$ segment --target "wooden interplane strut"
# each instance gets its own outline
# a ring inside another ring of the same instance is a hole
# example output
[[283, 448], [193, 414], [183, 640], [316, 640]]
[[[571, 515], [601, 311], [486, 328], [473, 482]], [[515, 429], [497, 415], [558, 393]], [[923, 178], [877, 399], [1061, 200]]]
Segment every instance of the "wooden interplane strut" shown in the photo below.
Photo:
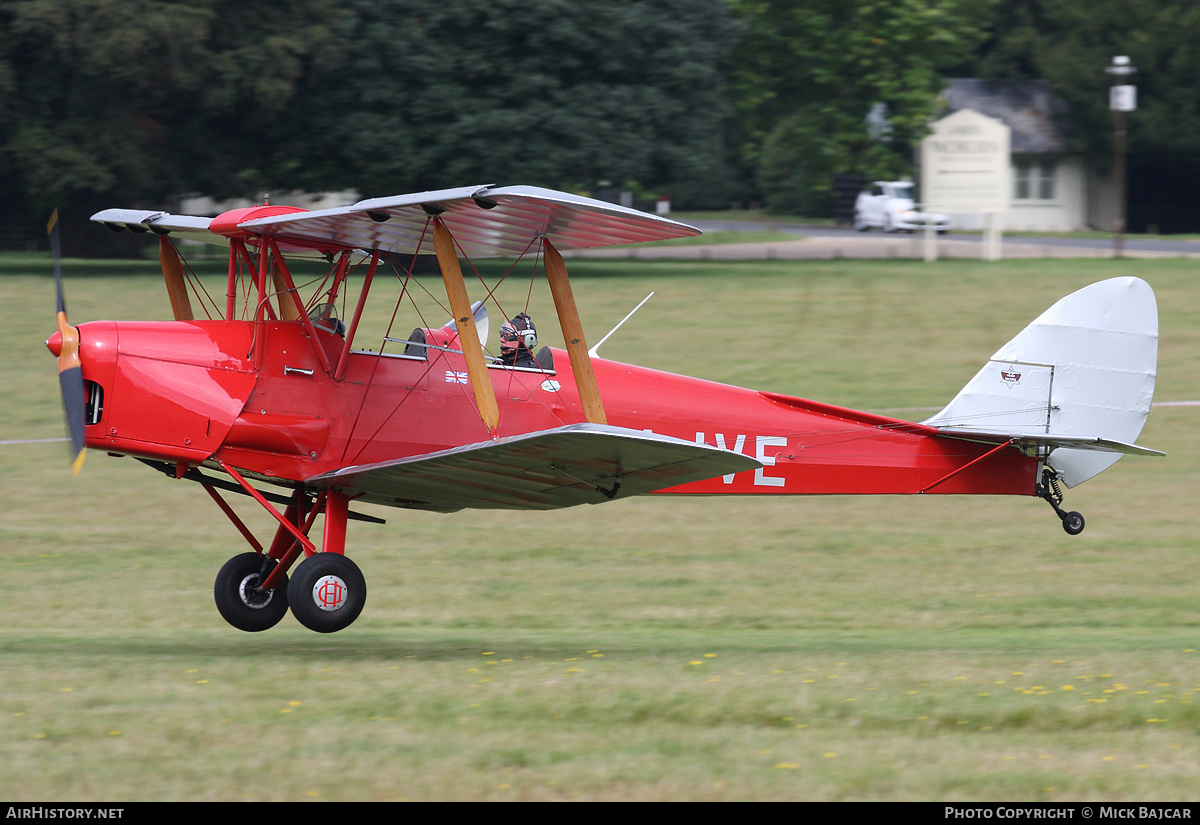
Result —
[[545, 268], [579, 395], [585, 418], [588, 423], [603, 424], [607, 421], [587, 346], [563, 259], [547, 237], [543, 242]]
[[160, 263], [175, 321], [190, 321], [194, 318], [178, 252], [166, 236], [159, 236], [159, 253]]
[[499, 421], [499, 410], [494, 391], [489, 377], [471, 306], [463, 279], [453, 237], [440, 219], [434, 219], [434, 234], [435, 248], [463, 353], [469, 381], [475, 397], [480, 418], [489, 432], [495, 435]]

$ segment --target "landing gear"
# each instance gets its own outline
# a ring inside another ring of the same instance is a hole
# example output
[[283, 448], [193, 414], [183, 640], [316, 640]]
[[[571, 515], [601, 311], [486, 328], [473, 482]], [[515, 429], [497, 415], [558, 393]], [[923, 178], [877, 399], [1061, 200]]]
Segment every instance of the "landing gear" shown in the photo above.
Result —
[[[255, 550], [232, 558], [219, 572], [213, 591], [219, 612], [233, 627], [250, 632], [264, 631], [278, 623], [290, 608], [299, 623], [321, 634], [339, 631], [350, 625], [362, 611], [366, 596], [365, 578], [355, 563], [344, 556], [349, 498], [339, 491], [327, 490], [316, 493], [297, 488], [283, 514], [233, 469], [223, 464], [222, 468], [279, 522], [271, 546], [265, 549], [210, 483], [203, 486]], [[324, 528], [319, 549], [308, 536], [317, 516], [324, 513]], [[286, 574], [291, 569], [293, 574], [291, 581]]]
[[360, 614], [365, 603], [366, 591], [365, 579], [355, 563], [343, 555], [336, 553], [319, 553], [306, 559], [298, 565], [288, 586], [288, 601], [297, 620], [306, 627], [316, 632], [329, 633], [338, 631], [350, 625]]
[[214, 595], [217, 608], [224, 619], [234, 627], [247, 632], [259, 632], [274, 627], [288, 611], [288, 581], [286, 576], [282, 576], [279, 585], [272, 589], [266, 589], [261, 586], [275, 565], [273, 560], [267, 559], [255, 552], [247, 552], [234, 557], [223, 566], [217, 576], [214, 588]]
[[1077, 511], [1064, 511], [1061, 506], [1063, 494], [1058, 481], [1058, 475], [1047, 466], [1043, 471], [1043, 481], [1036, 486], [1038, 496], [1047, 501], [1061, 520], [1064, 531], [1070, 535], [1078, 535], [1084, 530], [1085, 524], [1084, 516]]
[[1083, 515], [1076, 511], [1072, 511], [1065, 514], [1062, 518], [1063, 529], [1070, 535], [1077, 535], [1082, 532], [1085, 526]]

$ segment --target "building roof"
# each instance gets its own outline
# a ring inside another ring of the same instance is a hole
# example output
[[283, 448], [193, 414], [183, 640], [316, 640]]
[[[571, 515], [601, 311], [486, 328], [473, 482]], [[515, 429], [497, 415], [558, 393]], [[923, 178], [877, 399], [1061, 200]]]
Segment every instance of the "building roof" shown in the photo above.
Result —
[[1067, 151], [1067, 141], [1065, 115], [1067, 106], [1052, 94], [1046, 81], [1006, 82], [965, 78], [950, 80], [942, 96], [948, 106], [943, 116], [964, 109], [970, 109], [1003, 122], [1011, 128], [1011, 153], [1016, 154], [1061, 153]]

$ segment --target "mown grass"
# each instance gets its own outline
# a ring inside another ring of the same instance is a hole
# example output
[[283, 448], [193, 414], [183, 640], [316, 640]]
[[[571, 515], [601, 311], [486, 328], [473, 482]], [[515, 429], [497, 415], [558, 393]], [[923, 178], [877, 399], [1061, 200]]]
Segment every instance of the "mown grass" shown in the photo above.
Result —
[[[351, 524], [349, 550], [365, 571], [370, 592], [364, 616], [340, 635], [313, 635], [289, 619], [265, 634], [245, 635], [225, 626], [212, 606], [211, 583], [220, 563], [246, 546], [200, 489], [94, 453], [73, 481], [62, 443], [0, 444], [5, 503], [0, 522], [0, 565], [8, 597], [0, 632], [0, 800], [681, 799], [1195, 800], [1200, 758], [1200, 627], [1195, 499], [1200, 473], [1195, 407], [1154, 410], [1140, 442], [1168, 451], [1167, 459], [1127, 459], [1067, 497], [1089, 520], [1084, 535], [1068, 538], [1041, 501], [973, 498], [640, 499], [553, 513], [463, 513], [447, 516], [376, 509], [389, 525]], [[1126, 273], [1146, 277], [1158, 293], [1162, 330], [1158, 400], [1200, 399], [1199, 300], [1192, 261], [1055, 260], [998, 263], [871, 261], [717, 263], [570, 261], [588, 335], [596, 340], [650, 290], [657, 295], [604, 346], [603, 356], [858, 407], [922, 417], [947, 400], [995, 349], [1058, 297], [1091, 281]], [[52, 359], [41, 345], [52, 325], [53, 282], [33, 274], [0, 277], [0, 441], [54, 439], [63, 433]], [[162, 317], [168, 310], [160, 279], [152, 275], [82, 277], [68, 265], [68, 305], [73, 319]], [[530, 307], [546, 341], [556, 337], [540, 284]], [[368, 327], [381, 332], [392, 309], [381, 284]], [[265, 515], [234, 502], [255, 529], [270, 531]], [[504, 301], [523, 308], [527, 286], [514, 281]]]

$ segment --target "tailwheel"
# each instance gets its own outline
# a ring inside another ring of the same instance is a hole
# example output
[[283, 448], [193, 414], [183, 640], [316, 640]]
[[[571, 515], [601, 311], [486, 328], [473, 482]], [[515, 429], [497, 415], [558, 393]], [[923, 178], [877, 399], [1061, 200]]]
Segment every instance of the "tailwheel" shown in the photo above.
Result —
[[355, 563], [340, 553], [324, 552], [309, 556], [296, 567], [288, 587], [288, 602], [296, 619], [307, 628], [322, 633], [336, 632], [350, 625], [360, 614], [365, 604], [366, 590], [365, 579]]
[[1063, 529], [1070, 535], [1077, 535], [1082, 532], [1085, 526], [1085, 521], [1082, 515], [1076, 511], [1070, 511], [1062, 518]]
[[1077, 511], [1066, 511], [1060, 506], [1063, 500], [1063, 494], [1058, 479], [1058, 475], [1048, 467], [1043, 469], [1043, 482], [1037, 485], [1037, 494], [1051, 505], [1057, 515], [1061, 520], [1064, 531], [1070, 535], [1078, 535], [1084, 530], [1085, 522], [1083, 515]]
[[270, 591], [259, 586], [274, 567], [274, 561], [265, 558], [256, 552], [248, 552], [233, 557], [221, 569], [216, 578], [214, 589], [214, 595], [217, 608], [223, 618], [231, 625], [238, 629], [249, 632], [260, 632], [275, 626], [287, 612], [289, 604], [288, 597], [288, 578], [283, 576], [279, 585]]

